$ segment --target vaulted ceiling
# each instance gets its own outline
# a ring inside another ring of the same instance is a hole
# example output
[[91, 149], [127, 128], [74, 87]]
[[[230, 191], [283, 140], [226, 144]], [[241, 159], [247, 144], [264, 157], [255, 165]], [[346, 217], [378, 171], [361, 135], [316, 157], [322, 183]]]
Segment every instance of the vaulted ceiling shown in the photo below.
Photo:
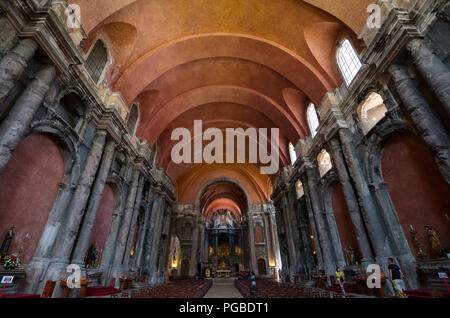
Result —
[[[190, 0], [71, 0], [81, 7], [81, 22], [89, 38], [84, 44], [85, 52], [99, 37], [107, 44], [111, 61], [104, 81], [115, 91], [120, 91], [128, 104], [139, 102], [139, 124], [136, 135], [157, 145], [157, 165], [166, 169], [176, 185], [177, 196], [180, 202], [193, 203], [203, 185], [214, 178], [229, 177], [246, 187], [252, 202], [264, 202], [269, 200], [273, 175], [262, 175], [259, 169], [260, 164], [174, 164], [169, 156], [174, 142], [170, 140], [172, 129], [179, 127], [188, 128], [192, 134], [194, 120], [203, 120], [203, 128], [216, 127], [223, 131], [227, 128], [280, 128], [280, 167], [289, 164], [288, 143], [294, 143], [310, 134], [306, 120], [306, 108], [309, 102], [319, 104], [325, 94], [341, 84], [342, 80], [335, 64], [336, 42], [347, 36], [360, 51], [360, 44], [356, 36], [363, 27], [367, 15], [366, 8], [373, 0]], [[216, 197], [219, 206], [230, 198]]]

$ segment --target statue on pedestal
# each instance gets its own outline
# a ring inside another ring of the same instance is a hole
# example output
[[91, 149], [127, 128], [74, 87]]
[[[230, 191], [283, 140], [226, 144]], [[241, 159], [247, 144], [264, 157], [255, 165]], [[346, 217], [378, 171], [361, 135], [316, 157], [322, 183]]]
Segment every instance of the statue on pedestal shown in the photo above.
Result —
[[91, 245], [87, 253], [87, 256], [85, 260], [85, 264], [87, 268], [93, 268], [98, 267], [100, 259], [100, 254], [95, 244], [95, 243]]
[[432, 249], [438, 256], [438, 257], [445, 258], [447, 257], [447, 248], [441, 245], [440, 239], [439, 236], [436, 231], [431, 228], [429, 225], [425, 226], [426, 234], [427, 237]]
[[351, 266], [356, 264], [356, 258], [355, 253], [352, 247], [351, 246], [349, 247], [344, 249], [344, 254], [345, 260], [348, 266]]
[[12, 240], [13, 239], [15, 235], [14, 230], [15, 227], [11, 227], [7, 232], [1, 246], [0, 251], [0, 256], [2, 256], [1, 258], [8, 253]]
[[417, 258], [422, 261], [426, 259], [427, 257], [426, 253], [425, 253], [422, 245], [417, 237], [417, 232], [412, 225], [411, 223], [410, 225], [410, 229], [409, 231], [413, 239], [415, 249], [417, 254]]

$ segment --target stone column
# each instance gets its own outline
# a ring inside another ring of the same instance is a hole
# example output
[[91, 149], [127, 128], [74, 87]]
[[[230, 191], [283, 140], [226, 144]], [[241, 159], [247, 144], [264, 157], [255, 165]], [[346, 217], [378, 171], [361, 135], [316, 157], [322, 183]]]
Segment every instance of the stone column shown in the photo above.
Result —
[[329, 141], [332, 154], [333, 160], [342, 186], [348, 209], [350, 218], [354, 227], [354, 231], [362, 257], [361, 263], [365, 265], [369, 264], [373, 261], [373, 257], [370, 245], [359, 208], [358, 201], [349, 176], [338, 138], [334, 138]]
[[133, 214], [134, 206], [140, 175], [140, 171], [137, 169], [133, 171], [131, 184], [128, 191], [127, 199], [122, 221], [116, 243], [116, 247], [114, 257], [113, 266], [117, 269], [122, 269], [123, 260], [130, 228], [131, 221]]
[[217, 255], [218, 251], [218, 235], [217, 231], [214, 231], [213, 237], [214, 241], [214, 255]]
[[450, 71], [447, 67], [432, 51], [425, 43], [424, 39], [416, 38], [409, 41], [406, 46], [407, 49], [413, 58], [414, 63], [427, 83], [433, 91], [445, 110], [448, 116], [450, 116]]
[[37, 73], [34, 79], [30, 82], [4, 120], [0, 127], [0, 174], [2, 174], [14, 151], [24, 137], [28, 128], [31, 123], [35, 113], [41, 105], [47, 92], [48, 92], [50, 84], [56, 76], [56, 72], [54, 66], [47, 65], [42, 67]]
[[272, 246], [273, 240], [270, 233], [270, 225], [269, 216], [266, 214], [265, 213], [263, 217], [265, 234], [266, 239], [265, 240], [267, 248], [268, 258], [268, 264], [266, 265], [270, 266], [270, 262], [271, 258], [274, 262], [275, 257], [273, 251], [273, 244]]
[[135, 201], [133, 205], [131, 222], [130, 225], [128, 235], [123, 264], [126, 266], [129, 266], [130, 254], [132, 248], [133, 240], [135, 235], [137, 220], [140, 210], [140, 204], [142, 199], [144, 183], [145, 183], [145, 177], [141, 175], [139, 180], [137, 192], [135, 197]]
[[106, 145], [98, 173], [90, 197], [89, 201], [80, 231], [75, 249], [72, 258], [72, 263], [83, 264], [86, 252], [87, 252], [92, 230], [103, 193], [104, 188], [111, 166], [115, 150], [115, 142], [111, 139]]
[[308, 228], [307, 220], [301, 217], [300, 222], [299, 230], [301, 235], [302, 247], [304, 259], [305, 275], [309, 276], [312, 269], [312, 258], [311, 260], [312, 254], [310, 236]]
[[421, 134], [426, 144], [434, 156], [439, 169], [447, 183], [450, 184], [450, 159], [449, 151], [450, 145], [449, 136], [439, 120], [435, 116], [426, 100], [413, 81], [405, 67], [397, 65], [392, 65], [389, 69], [389, 73], [392, 75], [397, 91], [401, 98], [404, 106], [418, 130]]
[[296, 273], [299, 273], [299, 268], [303, 265], [301, 259], [301, 254], [299, 249], [300, 245], [300, 236], [298, 230], [298, 224], [296, 210], [297, 212], [297, 205], [296, 198], [295, 185], [289, 183], [285, 185], [287, 186], [287, 191], [286, 195], [288, 200], [288, 211], [289, 221], [287, 225], [291, 227], [292, 238], [294, 246], [294, 250], [295, 254], [293, 254], [294, 261], [296, 264]]
[[318, 239], [321, 249], [323, 260], [323, 264], [326, 276], [334, 274], [335, 269], [333, 263], [334, 260], [332, 255], [331, 244], [330, 240], [328, 236], [328, 230], [326, 226], [325, 222], [323, 218], [323, 211], [321, 205], [320, 196], [316, 189], [316, 185], [318, 182], [317, 176], [317, 171], [314, 170], [314, 168], [306, 168], [307, 177], [308, 181], [308, 189], [311, 201], [311, 205], [315, 220], [317, 229]]
[[312, 200], [311, 198], [307, 175], [306, 174], [302, 176], [302, 183], [304, 190], [305, 200], [307, 208], [308, 216], [313, 237], [313, 240], [315, 249], [315, 253], [317, 261], [317, 266], [319, 270], [324, 270], [324, 262], [322, 254], [321, 245], [320, 247], [318, 232], [316, 223], [315, 216], [311, 202]]
[[145, 242], [145, 247], [144, 262], [143, 267], [148, 271], [150, 268], [150, 260], [152, 251], [155, 247], [153, 243], [153, 239], [155, 235], [156, 227], [157, 223], [159, 222], [161, 205], [162, 203], [162, 198], [158, 190], [154, 189], [154, 198], [152, 207], [151, 212], [151, 218], [149, 224], [149, 228], [147, 238]]
[[[166, 201], [163, 197], [162, 200], [161, 207], [158, 213], [157, 219], [153, 233], [152, 246], [149, 265], [150, 265], [150, 271], [151, 283], [156, 283], [159, 274], [158, 271], [158, 253], [160, 249], [160, 245], [161, 237], [163, 226], [163, 222], [165, 218], [166, 212]], [[162, 257], [162, 255], [159, 256]]]
[[278, 237], [277, 224], [275, 214], [276, 213], [273, 209], [270, 213], [270, 218], [269, 216], [270, 224], [271, 228], [270, 228], [272, 236], [274, 248], [275, 253], [274, 251], [275, 265], [276, 265], [275, 269], [277, 277], [278, 277], [278, 269], [281, 268], [281, 263], [280, 246]]
[[67, 211], [66, 212], [68, 219], [64, 227], [60, 230], [59, 237], [55, 245], [53, 257], [64, 263], [68, 261], [74, 246], [80, 227], [80, 226], [91, 191], [99, 166], [102, 155], [105, 145], [107, 132], [104, 130], [100, 130], [96, 132], [91, 148], [78, 184]]
[[145, 216], [144, 223], [142, 231], [142, 235], [140, 236], [140, 240], [138, 244], [139, 247], [137, 251], [136, 262], [136, 267], [141, 267], [143, 263], [144, 259], [145, 242], [146, 238], [150, 235], [149, 232], [149, 228], [151, 217], [152, 212], [151, 207], [153, 200], [153, 193], [152, 189], [149, 189], [147, 194], [145, 210]]
[[194, 221], [193, 231], [192, 236], [191, 257], [190, 262], [190, 275], [193, 276], [196, 274], [197, 270], [197, 264], [198, 260], [197, 258], [198, 254], [199, 238], [199, 223], [198, 216], [195, 216], [193, 221]]
[[328, 226], [329, 232], [330, 242], [333, 248], [335, 259], [335, 263], [338, 267], [342, 267], [342, 268], [346, 266], [345, 258], [343, 252], [343, 250], [335, 218], [334, 213], [331, 206], [324, 209], [324, 217]]
[[38, 48], [38, 44], [34, 40], [27, 38], [21, 40], [17, 46], [12, 50], [6, 54], [0, 62], [0, 104], [4, 102], [11, 90], [15, 85], [26, 68], [28, 63], [34, 55]]
[[255, 229], [253, 221], [253, 217], [250, 211], [248, 213], [249, 233], [249, 246], [251, 270], [257, 275], [259, 275], [259, 273], [256, 260], [255, 241], [254, 234]]
[[289, 213], [290, 209], [294, 209], [292, 208], [289, 203], [288, 193], [283, 193], [281, 200], [281, 206], [283, 219], [285, 227], [286, 234], [285, 238], [287, 243], [287, 246], [289, 251], [290, 275], [294, 275], [297, 271], [298, 262], [297, 261], [297, 251], [295, 246], [293, 229], [292, 228], [292, 222], [293, 222], [292, 218], [291, 213]]
[[339, 129], [339, 136], [345, 160], [356, 191], [361, 207], [363, 214], [363, 216], [374, 251], [376, 260], [378, 264], [387, 264], [386, 258], [393, 254], [389, 242], [386, 238], [385, 228], [373, 200], [367, 183], [364, 177], [364, 174], [356, 155], [356, 151], [352, 143], [352, 137], [350, 133], [347, 129]]

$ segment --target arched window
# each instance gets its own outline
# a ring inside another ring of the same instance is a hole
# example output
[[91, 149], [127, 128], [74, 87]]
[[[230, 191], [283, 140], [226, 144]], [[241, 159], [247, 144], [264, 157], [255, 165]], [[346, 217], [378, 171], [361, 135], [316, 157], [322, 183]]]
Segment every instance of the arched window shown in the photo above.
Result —
[[93, 81], [97, 84], [104, 69], [106, 65], [108, 58], [107, 52], [106, 48], [104, 44], [101, 40], [97, 40], [87, 59], [86, 64], [86, 68]]
[[138, 106], [135, 104], [133, 104], [131, 109], [129, 115], [128, 119], [127, 124], [128, 129], [131, 135], [135, 135], [134, 134], [136, 130], [139, 116]]
[[294, 166], [294, 162], [295, 163], [297, 159], [297, 155], [296, 154], [295, 149], [292, 143], [289, 143], [289, 152], [292, 166], [293, 164]]
[[385, 105], [382, 97], [376, 92], [371, 92], [366, 98], [363, 102], [358, 108], [357, 112], [360, 120], [360, 125], [365, 135], [386, 115], [387, 109]]
[[361, 62], [358, 55], [356, 51], [348, 39], [345, 39], [340, 45], [337, 52], [337, 63], [347, 86], [352, 82], [355, 77], [362, 66]]
[[319, 121], [315, 107], [316, 106], [312, 103], [311, 102], [308, 106], [307, 111], [307, 120], [308, 124], [311, 134], [312, 137], [314, 138], [317, 133], [317, 132], [319, 125]]
[[328, 152], [324, 149], [319, 153], [319, 154], [317, 157], [319, 172], [321, 177], [325, 175], [328, 171], [332, 169], [332, 167], [331, 158]]

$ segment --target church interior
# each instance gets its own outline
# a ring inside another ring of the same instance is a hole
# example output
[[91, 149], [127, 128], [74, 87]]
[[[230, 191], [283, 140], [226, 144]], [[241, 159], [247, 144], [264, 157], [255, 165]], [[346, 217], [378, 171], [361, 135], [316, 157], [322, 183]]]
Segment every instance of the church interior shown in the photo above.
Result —
[[450, 298], [447, 276], [450, 272], [450, 2], [441, 0], [61, 0], [0, 0], [0, 298], [226, 298]]

